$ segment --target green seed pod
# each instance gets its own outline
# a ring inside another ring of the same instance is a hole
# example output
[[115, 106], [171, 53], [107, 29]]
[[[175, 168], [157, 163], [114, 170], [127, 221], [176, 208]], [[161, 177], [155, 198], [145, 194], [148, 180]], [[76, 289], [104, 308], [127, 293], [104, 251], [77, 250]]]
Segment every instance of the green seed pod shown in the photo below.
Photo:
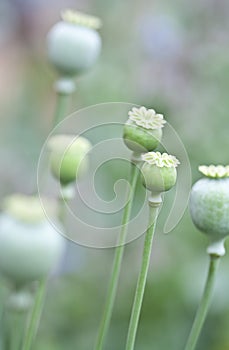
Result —
[[142, 178], [144, 186], [153, 193], [159, 193], [167, 191], [171, 189], [175, 185], [177, 177], [177, 173], [176, 168], [179, 162], [174, 156], [169, 155], [166, 153], [161, 154], [160, 152], [150, 152], [143, 155], [142, 158], [144, 162], [141, 170], [142, 174]]
[[208, 236], [211, 242], [208, 251], [219, 255], [224, 255], [225, 251], [223, 244], [226, 236], [229, 235], [229, 166], [225, 167], [221, 166], [200, 166], [199, 169], [206, 177], [201, 179], [195, 183], [191, 191], [190, 200], [190, 211], [192, 219], [197, 228]]
[[162, 128], [166, 122], [161, 114], [157, 114], [153, 109], [146, 109], [145, 107], [135, 108], [128, 112], [129, 118], [124, 126], [123, 137], [125, 143], [127, 147], [131, 150], [136, 153], [143, 153], [155, 150], [161, 140], [162, 136]]
[[73, 135], [56, 135], [51, 138], [49, 142], [49, 146], [51, 150], [50, 161], [51, 170], [53, 175], [61, 184], [65, 186], [71, 183], [84, 177], [88, 169], [89, 165], [89, 158], [87, 154], [90, 150], [91, 146], [90, 142], [86, 139], [82, 137], [78, 137]]
[[[38, 197], [32, 197], [20, 195], [13, 195], [5, 200], [3, 212], [0, 216], [0, 273], [9, 279], [15, 284], [22, 285], [42, 278], [49, 274], [50, 270], [55, 266], [62, 254], [64, 246], [64, 240], [56, 231], [53, 226], [49, 223], [42, 208]], [[46, 207], [53, 208], [53, 204], [49, 203]]]
[[80, 13], [67, 10], [62, 15], [63, 20], [54, 25], [47, 36], [47, 42], [48, 56], [50, 61], [62, 76], [73, 76], [78, 74], [85, 70], [89, 69], [96, 61], [101, 49], [101, 40], [100, 36], [96, 30], [101, 26], [101, 21], [97, 18]]

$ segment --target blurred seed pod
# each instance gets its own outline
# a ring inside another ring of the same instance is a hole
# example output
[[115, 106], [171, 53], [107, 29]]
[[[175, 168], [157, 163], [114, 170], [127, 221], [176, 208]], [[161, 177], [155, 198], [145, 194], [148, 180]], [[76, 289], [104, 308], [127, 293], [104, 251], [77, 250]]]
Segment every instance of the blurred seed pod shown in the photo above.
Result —
[[52, 174], [61, 184], [65, 186], [71, 183], [84, 177], [88, 170], [89, 166], [89, 157], [87, 154], [91, 148], [91, 144], [87, 139], [82, 137], [78, 137], [74, 135], [54, 135], [49, 141], [49, 147], [51, 151], [50, 158], [50, 165]]
[[49, 32], [47, 36], [47, 42], [48, 58], [51, 63], [62, 76], [74, 76], [92, 67], [95, 63], [101, 51], [101, 39], [99, 34], [96, 30], [101, 26], [101, 21], [97, 18], [68, 10], [62, 14], [63, 20], [54, 25]]
[[[62, 254], [64, 246], [64, 240], [48, 222], [42, 208], [38, 197], [19, 195], [12, 195], [5, 200], [3, 207], [3, 211], [0, 216], [0, 273], [9, 279], [15, 284], [24, 284], [35, 280], [39, 280], [49, 274], [60, 258]], [[51, 202], [50, 203], [51, 210], [53, 209]]]

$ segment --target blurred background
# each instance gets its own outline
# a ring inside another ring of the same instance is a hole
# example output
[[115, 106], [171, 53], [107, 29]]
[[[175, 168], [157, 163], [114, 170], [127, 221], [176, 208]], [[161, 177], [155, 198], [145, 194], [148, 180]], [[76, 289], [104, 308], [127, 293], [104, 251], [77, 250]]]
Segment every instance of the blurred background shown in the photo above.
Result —
[[[1, 178], [0, 197], [15, 192], [31, 193], [36, 185], [37, 163], [42, 146], [52, 126], [52, 119], [55, 103], [55, 94], [52, 88], [56, 75], [47, 62], [45, 37], [50, 27], [59, 20], [60, 10], [68, 7], [98, 16], [104, 21], [100, 31], [103, 42], [102, 54], [96, 66], [77, 80], [77, 90], [72, 100], [71, 111], [103, 102], [129, 102], [153, 108], [160, 112], [177, 131], [185, 146], [191, 163], [193, 183], [200, 177], [197, 170], [198, 164], [228, 164], [229, 56], [229, 3], [225, 0], [199, 0], [198, 2], [159, 0], [126, 1], [93, 0], [69, 1], [51, 0], [0, 0], [0, 111], [1, 123], [0, 134]], [[208, 265], [208, 258], [205, 252], [207, 240], [194, 228], [187, 209], [185, 214], [175, 229], [168, 235], [157, 233], [153, 250], [152, 263], [146, 291], [137, 340], [136, 349], [147, 350], [183, 350], [203, 287]], [[34, 349], [53, 350], [92, 349], [98, 328], [114, 255], [113, 249], [92, 249], [69, 243], [67, 253], [56, 273], [51, 280], [38, 336]], [[144, 236], [127, 245], [120, 283], [106, 349], [117, 350], [124, 348], [129, 318], [139, 268]], [[222, 259], [212, 307], [197, 349], [220, 350], [229, 349], [229, 304], [228, 300], [229, 280], [228, 270], [229, 260], [227, 256]], [[117, 173], [110, 166], [106, 170], [116, 181]], [[160, 220], [164, 221], [163, 212]]]

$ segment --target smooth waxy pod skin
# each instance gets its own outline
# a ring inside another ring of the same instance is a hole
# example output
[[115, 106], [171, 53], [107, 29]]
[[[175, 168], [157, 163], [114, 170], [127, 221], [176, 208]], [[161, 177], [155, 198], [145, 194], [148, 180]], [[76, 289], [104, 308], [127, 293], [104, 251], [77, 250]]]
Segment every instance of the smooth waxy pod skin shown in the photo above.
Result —
[[192, 219], [197, 228], [204, 233], [207, 234], [211, 241], [217, 241], [224, 240], [227, 235], [229, 235], [229, 177], [228, 167], [216, 166], [207, 167], [203, 166], [198, 169], [207, 177], [202, 179], [201, 179], [195, 183], [191, 191], [190, 200], [190, 211]]
[[73, 76], [78, 74], [85, 70], [89, 69], [96, 62], [101, 50], [101, 37], [95, 29], [99, 28], [101, 25], [100, 19], [72, 11], [68, 11], [64, 12], [62, 16], [64, 20], [59, 22], [53, 26], [47, 36], [47, 44], [48, 56], [50, 61], [61, 75], [66, 76]]
[[144, 153], [149, 151], [153, 151], [157, 147], [161, 140], [162, 136], [162, 129], [165, 123], [162, 115], [157, 113], [152, 109], [146, 109], [145, 107], [135, 108], [128, 112], [129, 118], [124, 126], [123, 134], [123, 138], [126, 145], [129, 149], [136, 153]]
[[51, 150], [50, 159], [50, 164], [52, 173], [55, 178], [60, 181], [61, 185], [67, 185], [73, 182], [82, 178], [86, 173], [88, 169], [89, 165], [89, 158], [87, 154], [90, 150], [91, 146], [90, 142], [86, 139], [82, 137], [78, 137], [74, 135], [56, 135], [51, 138], [49, 142], [49, 146]]
[[161, 154], [160, 152], [149, 152], [142, 156], [144, 163], [141, 169], [142, 174], [142, 178], [144, 186], [153, 193], [159, 193], [167, 191], [171, 189], [175, 185], [177, 178], [177, 172], [176, 168], [179, 162], [174, 156], [169, 155], [166, 153]]
[[128, 148], [137, 153], [142, 153], [150, 151], [156, 149], [161, 140], [162, 136], [162, 129], [148, 130], [138, 126], [133, 122], [130, 120], [125, 124], [124, 129], [124, 135], [123, 133], [124, 141], [125, 143]]
[[5, 205], [5, 208], [0, 216], [0, 273], [9, 279], [14, 283], [19, 285], [28, 283], [42, 278], [48, 275], [50, 271], [56, 264], [62, 255], [64, 247], [64, 240], [56, 231], [52, 225], [48, 221], [41, 207], [38, 197], [30, 197], [19, 195], [15, 195], [8, 198]]

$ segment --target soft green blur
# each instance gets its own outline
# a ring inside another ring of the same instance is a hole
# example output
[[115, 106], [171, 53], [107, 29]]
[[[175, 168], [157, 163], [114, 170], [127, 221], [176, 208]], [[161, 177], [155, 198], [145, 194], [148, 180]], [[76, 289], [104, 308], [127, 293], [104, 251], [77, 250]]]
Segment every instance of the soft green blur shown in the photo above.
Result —
[[[154, 1], [108, 0], [66, 1], [64, 6], [76, 8], [101, 17], [104, 23], [100, 32], [103, 43], [102, 54], [94, 68], [77, 80], [77, 89], [72, 100], [71, 111], [94, 104], [113, 101], [130, 102], [152, 108], [164, 115], [166, 120], [174, 127], [185, 145], [192, 166], [193, 182], [200, 178], [197, 168], [199, 164], [228, 164], [229, 94], [229, 23], [228, 18], [229, 4], [227, 0], [191, 2], [175, 0]], [[1, 126], [0, 130], [1, 158], [0, 176], [1, 180], [0, 192], [1, 198], [12, 192], [32, 193], [36, 188], [37, 163], [42, 146], [52, 128], [52, 117], [54, 112], [55, 96], [52, 87], [56, 76], [46, 59], [45, 46], [45, 34], [58, 19], [61, 3], [43, 2], [37, 7], [30, 4], [29, 11], [20, 14], [15, 2], [1, 1], [1, 6], [6, 9], [10, 20], [6, 24], [5, 36], [0, 43], [2, 51], [0, 69], [2, 76], [0, 90]], [[208, 267], [208, 257], [206, 253], [207, 240], [192, 224], [188, 210], [174, 230], [167, 235], [160, 234], [167, 211], [162, 209], [153, 249], [152, 260], [137, 337], [136, 350], [183, 350], [201, 294]], [[93, 249], [69, 244], [65, 258], [55, 276], [51, 279], [36, 343], [32, 349], [52, 350], [93, 349], [104, 302], [114, 254], [114, 249]], [[105, 350], [123, 350], [139, 268], [144, 236], [127, 245], [115, 308]], [[223, 350], [229, 348], [229, 273], [229, 255], [222, 259], [211, 309], [197, 348], [204, 350]], [[107, 200], [113, 199], [113, 182], [127, 176], [126, 168], [108, 163], [100, 183], [101, 196]], [[140, 182], [135, 204], [135, 212], [142, 195]], [[110, 218], [105, 214], [104, 222]]]

